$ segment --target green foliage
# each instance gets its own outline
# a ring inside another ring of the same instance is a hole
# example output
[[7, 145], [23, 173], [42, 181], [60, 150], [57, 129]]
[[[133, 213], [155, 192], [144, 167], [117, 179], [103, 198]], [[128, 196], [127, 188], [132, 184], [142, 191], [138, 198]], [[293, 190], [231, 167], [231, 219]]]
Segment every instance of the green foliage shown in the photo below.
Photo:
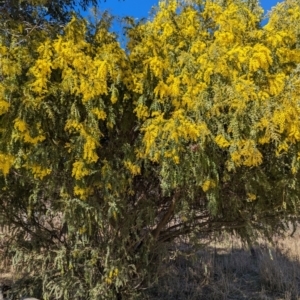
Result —
[[215, 232], [234, 231], [249, 243], [258, 231], [269, 237], [285, 228], [289, 221], [297, 219], [299, 214], [299, 143], [300, 139], [299, 100], [300, 26], [299, 0], [294, 0], [278, 5], [272, 13], [268, 24], [262, 28], [259, 24], [263, 12], [256, 2], [230, 1], [193, 1], [189, 4], [173, 1], [161, 1], [152, 20], [131, 25], [126, 31], [128, 41], [127, 50], [121, 48], [114, 34], [109, 31], [110, 17], [104, 16], [91, 31], [86, 21], [74, 16], [63, 26], [43, 20], [43, 24], [12, 22], [9, 18], [1, 25], [0, 42], [0, 226], [9, 232], [3, 239], [7, 256], [12, 258], [17, 272], [29, 274], [35, 282], [40, 282], [44, 299], [132, 299], [155, 273], [157, 265], [167, 254], [168, 245], [181, 236], [191, 236], [194, 242]]
[[97, 5], [98, 0], [27, 0], [3, 0], [0, 4], [0, 11], [6, 20], [7, 21], [9, 20], [14, 22], [18, 20], [19, 21], [28, 22], [30, 23], [35, 22], [35, 23], [43, 21], [46, 17], [49, 20], [53, 20], [62, 22], [66, 22], [69, 18], [70, 11], [80, 8], [86, 10], [89, 5]]

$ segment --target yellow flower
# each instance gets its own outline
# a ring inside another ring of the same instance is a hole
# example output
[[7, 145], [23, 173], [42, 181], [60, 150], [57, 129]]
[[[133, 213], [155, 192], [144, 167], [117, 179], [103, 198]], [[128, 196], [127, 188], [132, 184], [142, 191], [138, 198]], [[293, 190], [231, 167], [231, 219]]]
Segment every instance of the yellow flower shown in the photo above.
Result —
[[256, 200], [257, 199], [256, 195], [251, 193], [247, 193], [247, 201], [251, 202]]
[[117, 95], [115, 95], [117, 94], [113, 92], [111, 96], [111, 100], [112, 104], [116, 103], [118, 99]]
[[22, 120], [18, 118], [17, 118], [14, 123], [14, 125], [15, 129], [16, 129], [21, 132], [24, 132], [28, 130], [28, 128], [26, 122], [25, 122]]
[[140, 105], [138, 105], [134, 110], [134, 111], [139, 119], [143, 119], [142, 120], [147, 118], [148, 116], [149, 118], [149, 112], [148, 107], [142, 104]]
[[7, 112], [10, 106], [11, 105], [7, 102], [3, 100], [0, 100], [0, 115], [1, 115]]
[[46, 176], [50, 174], [52, 170], [49, 168], [44, 168], [44, 167], [37, 164], [27, 164], [27, 163], [22, 166], [29, 170], [30, 170], [34, 176], [35, 179], [42, 179]]
[[214, 188], [216, 185], [215, 181], [211, 180], [207, 180], [202, 184], [202, 188], [204, 192], [206, 192], [210, 189]]
[[97, 108], [93, 108], [95, 109], [92, 109], [92, 112], [96, 115], [99, 120], [105, 120], [107, 115], [106, 114], [104, 111]]
[[85, 167], [85, 163], [82, 161], [77, 161], [73, 163], [72, 175], [76, 180], [80, 180], [81, 179], [85, 176], [90, 174], [90, 171]]
[[231, 153], [231, 158], [234, 163], [238, 166], [241, 164], [241, 154], [237, 151], [235, 151]]
[[44, 168], [40, 166], [36, 165], [33, 165], [31, 168], [33, 175], [34, 173], [34, 178], [36, 179], [40, 178], [38, 179], [43, 179], [44, 176], [45, 178], [45, 176], [50, 174], [51, 173], [51, 169], [49, 168]]
[[259, 43], [257, 43], [253, 48], [253, 54], [251, 58], [250, 59], [249, 67], [250, 71], [255, 72], [259, 69], [261, 68], [262, 69], [267, 70], [269, 67], [273, 62], [271, 54], [271, 50], [270, 50], [265, 46]]
[[35, 145], [39, 142], [40, 142], [44, 141], [46, 137], [42, 134], [41, 125], [39, 122], [36, 126], [38, 130], [39, 133], [40, 134], [35, 137], [32, 137], [30, 134], [27, 123], [24, 121], [18, 118], [16, 118], [14, 124], [14, 128], [20, 132], [22, 134], [20, 135], [16, 135], [16, 139], [23, 139], [25, 143], [26, 142]]
[[89, 195], [92, 195], [92, 190], [89, 188], [82, 188], [76, 185], [74, 188], [74, 195], [80, 196], [78, 197], [82, 200], [86, 200]]
[[14, 156], [8, 154], [0, 153], [0, 169], [5, 177], [9, 172], [9, 171], [13, 164], [15, 160]]
[[99, 158], [97, 154], [96, 153], [96, 148], [98, 143], [90, 136], [87, 136], [86, 138], [86, 142], [84, 145], [84, 150], [83, 157], [88, 163], [97, 162], [98, 158]]
[[180, 160], [178, 156], [176, 154], [173, 158], [174, 162], [177, 164], [179, 164]]
[[285, 141], [281, 142], [278, 146], [276, 152], [277, 157], [278, 156], [282, 153], [287, 152], [289, 148], [288, 143]]
[[116, 267], [114, 270], [114, 274], [113, 274], [116, 278], [118, 276], [119, 272], [119, 271]]
[[220, 148], [226, 148], [230, 146], [230, 143], [223, 137], [224, 136], [220, 134], [215, 137], [215, 141]]
[[127, 161], [124, 162], [125, 167], [129, 170], [131, 174], [135, 176], [135, 175], [139, 175], [141, 171], [140, 167], [127, 160]]

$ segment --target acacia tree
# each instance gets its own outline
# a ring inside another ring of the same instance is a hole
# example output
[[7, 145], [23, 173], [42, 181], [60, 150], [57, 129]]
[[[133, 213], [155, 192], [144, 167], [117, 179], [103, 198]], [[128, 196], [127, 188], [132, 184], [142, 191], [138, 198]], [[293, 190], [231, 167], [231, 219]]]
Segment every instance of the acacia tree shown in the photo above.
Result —
[[75, 17], [61, 29], [37, 28], [29, 35], [21, 31], [26, 38], [26, 44], [1, 33], [0, 114], [1, 226], [10, 232], [2, 238], [8, 256], [13, 258], [15, 268], [21, 272], [28, 271], [32, 279], [41, 284], [43, 297], [47, 299], [88, 299], [131, 298], [148, 276], [154, 274], [156, 263], [165, 255], [164, 246], [181, 236], [190, 235], [192, 243], [215, 231], [235, 231], [248, 242], [259, 232], [270, 237], [299, 215], [299, 127], [300, 0], [291, 0], [277, 5], [271, 12], [267, 26], [261, 27], [262, 10], [255, 1], [191, 1], [184, 3], [169, 0], [160, 2], [153, 19], [127, 28], [128, 48], [123, 50], [109, 29], [107, 19], [101, 20], [94, 31], [88, 31], [86, 21]]
[[33, 0], [29, 1], [19, 0], [2, 0], [0, 3], [0, 11], [2, 15], [2, 18], [6, 19], [6, 21], [10, 20], [14, 22], [19, 21], [26, 21], [31, 23], [35, 23], [38, 21], [45, 21], [45, 17], [49, 20], [53, 20], [61, 22], [65, 22], [69, 19], [70, 13], [73, 9], [79, 8], [85, 10], [87, 9], [89, 5], [96, 6], [98, 1], [96, 0]]

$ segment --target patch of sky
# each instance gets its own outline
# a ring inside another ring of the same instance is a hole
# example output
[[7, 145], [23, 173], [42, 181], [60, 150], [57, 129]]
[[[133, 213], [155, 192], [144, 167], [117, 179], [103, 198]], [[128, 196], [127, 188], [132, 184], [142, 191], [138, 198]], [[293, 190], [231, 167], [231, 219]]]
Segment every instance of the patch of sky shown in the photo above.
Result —
[[158, 5], [159, 0], [103, 0], [99, 1], [97, 9], [91, 7], [81, 14], [90, 22], [95, 23], [102, 14], [106, 12], [113, 17], [112, 20], [111, 31], [117, 34], [118, 40], [124, 49], [126, 45], [126, 39], [124, 33], [124, 28], [130, 24], [126, 23], [125, 18], [132, 19], [135, 24], [143, 21], [150, 18], [152, 9]]

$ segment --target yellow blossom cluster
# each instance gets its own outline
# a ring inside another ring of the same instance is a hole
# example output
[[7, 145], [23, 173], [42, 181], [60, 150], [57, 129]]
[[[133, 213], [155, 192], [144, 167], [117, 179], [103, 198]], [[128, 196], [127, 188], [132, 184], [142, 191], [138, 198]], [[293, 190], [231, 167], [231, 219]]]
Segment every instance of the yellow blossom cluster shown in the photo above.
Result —
[[257, 198], [257, 196], [255, 194], [251, 193], [247, 193], [247, 200], [250, 202], [252, 202], [256, 200]]
[[[176, 157], [183, 142], [207, 141], [208, 136], [215, 141], [217, 146], [229, 152], [229, 160], [236, 166], [257, 166], [262, 163], [263, 155], [259, 149], [260, 145], [275, 142], [277, 146], [277, 153], [288, 150], [290, 146], [298, 142], [300, 137], [299, 109], [299, 76], [293, 73], [300, 60], [300, 49], [297, 45], [300, 9], [296, 0], [292, 0], [284, 7], [279, 5], [270, 16], [269, 22], [263, 29], [257, 26], [262, 17], [263, 11], [258, 6], [254, 10], [241, 1], [231, 1], [225, 4], [217, 1], [207, 1], [200, 12], [193, 5], [182, 7], [179, 1], [162, 1], [159, 12], [149, 21], [136, 28], [136, 34], [140, 35], [141, 43], [130, 43], [130, 60], [140, 66], [134, 72], [135, 86], [144, 86], [140, 93], [147, 88], [147, 84], [151, 85], [153, 98], [151, 104], [138, 104], [135, 109], [135, 113], [142, 123], [143, 143], [142, 156], [157, 161], [158, 157], [166, 157], [162, 152], [172, 153], [172, 148], [176, 149]], [[238, 123], [249, 118], [248, 131]], [[279, 12], [283, 14], [284, 22], [278, 19]], [[293, 11], [292, 18], [288, 19], [288, 10]], [[152, 112], [153, 106], [159, 106], [159, 111]], [[282, 140], [278, 143], [278, 134], [282, 135]], [[153, 79], [149, 81], [149, 72]]]
[[92, 108], [92, 112], [96, 115], [99, 120], [105, 120], [107, 116], [105, 112], [102, 110], [98, 108], [94, 108], [93, 110]]
[[201, 186], [204, 192], [206, 192], [211, 189], [215, 187], [216, 185], [215, 181], [211, 180], [206, 180]]
[[127, 160], [127, 161], [124, 162], [124, 164], [126, 168], [127, 169], [128, 169], [133, 176], [139, 175], [141, 171], [140, 166], [137, 165], [132, 163], [132, 162]]
[[98, 158], [98, 155], [96, 154], [96, 150], [98, 143], [95, 139], [90, 136], [86, 136], [86, 141], [84, 145], [83, 154], [83, 159], [88, 163], [97, 162]]
[[216, 136], [215, 141], [220, 148], [226, 148], [230, 146], [230, 144], [223, 135], [219, 134], [220, 135]]
[[35, 164], [25, 164], [24, 167], [32, 172], [34, 179], [42, 179], [46, 176], [52, 173], [50, 168], [46, 168], [42, 166]]
[[14, 163], [15, 159], [15, 157], [11, 155], [2, 153], [0, 153], [0, 169], [4, 176], [6, 176], [9, 172]]
[[117, 277], [119, 276], [119, 269], [117, 268], [113, 268], [115, 269], [111, 269], [108, 273], [108, 275], [109, 276], [105, 277], [105, 281], [108, 285], [112, 284], [113, 280]]
[[75, 185], [74, 190], [74, 195], [78, 196], [81, 200], [86, 200], [88, 197], [89, 196], [93, 194], [93, 190], [90, 188], [83, 187], [85, 188], [83, 188], [77, 185]]
[[73, 163], [72, 176], [77, 180], [79, 180], [83, 178], [84, 176], [89, 175], [90, 172], [86, 167], [84, 162], [79, 160], [80, 161], [76, 161]]
[[[300, 10], [298, 0], [291, 0], [273, 10], [267, 25], [263, 27], [258, 26], [263, 13], [257, 5], [253, 9], [243, 0], [217, 1], [192, 1], [193, 4], [202, 2], [200, 10], [196, 5], [183, 5], [184, 1], [159, 1], [159, 7], [153, 19], [137, 24], [128, 30], [128, 49], [124, 50], [109, 31], [103, 28], [97, 29], [91, 39], [87, 39], [87, 26], [84, 21], [73, 17], [60, 34], [51, 37], [45, 34], [35, 42], [33, 54], [27, 44], [10, 47], [0, 40], [0, 116], [4, 119], [11, 114], [12, 128], [11, 132], [1, 123], [1, 137], [12, 138], [3, 149], [13, 149], [14, 155], [1, 158], [2, 174], [7, 175], [17, 152], [17, 143], [25, 145], [20, 154], [35, 178], [44, 178], [53, 169], [42, 167], [42, 163], [31, 164], [51, 155], [62, 146], [68, 158], [69, 171], [77, 184], [74, 194], [83, 198], [90, 194], [82, 186], [87, 177], [101, 169], [101, 175], [106, 178], [110, 171], [101, 159], [106, 159], [111, 150], [100, 144], [105, 132], [115, 131], [123, 135], [118, 141], [133, 137], [129, 144], [137, 157], [122, 157], [121, 163], [132, 177], [141, 173], [141, 160], [145, 159], [159, 165], [165, 163], [172, 165], [176, 170], [186, 163], [188, 154], [199, 159], [199, 169], [206, 161], [205, 152], [222, 154], [229, 171], [239, 166], [256, 167], [263, 163], [264, 147], [270, 146], [278, 156], [297, 148], [300, 141], [299, 67], [300, 61], [299, 32]], [[108, 191], [114, 191], [114, 181], [108, 180], [100, 186]], [[201, 184], [204, 191], [212, 189], [213, 182], [208, 180]], [[41, 141], [50, 149], [48, 153], [41, 154]], [[14, 85], [21, 77], [24, 82], [21, 86]], [[213, 164], [207, 164], [205, 170], [209, 173]], [[197, 150], [190, 151], [192, 145], [197, 145]], [[121, 124], [126, 119], [127, 125]], [[60, 114], [64, 116], [61, 123]]]
[[0, 115], [2, 115], [8, 111], [10, 106], [10, 105], [7, 101], [1, 100], [0, 101]]
[[257, 166], [261, 164], [262, 162], [262, 156], [261, 152], [257, 149], [255, 142], [252, 140], [240, 140], [235, 144], [236, 148], [236, 150], [231, 153], [231, 158], [233, 162], [237, 165], [244, 165], [249, 167], [253, 166]]
[[32, 137], [30, 133], [28, 124], [23, 120], [19, 118], [17, 118], [14, 123], [14, 127], [17, 131], [17, 132], [14, 136], [15, 140], [20, 139], [24, 140], [24, 142], [29, 143], [35, 145], [45, 140], [45, 136], [41, 128], [41, 124], [39, 123], [36, 124], [36, 128], [37, 128], [39, 134], [36, 137]]

